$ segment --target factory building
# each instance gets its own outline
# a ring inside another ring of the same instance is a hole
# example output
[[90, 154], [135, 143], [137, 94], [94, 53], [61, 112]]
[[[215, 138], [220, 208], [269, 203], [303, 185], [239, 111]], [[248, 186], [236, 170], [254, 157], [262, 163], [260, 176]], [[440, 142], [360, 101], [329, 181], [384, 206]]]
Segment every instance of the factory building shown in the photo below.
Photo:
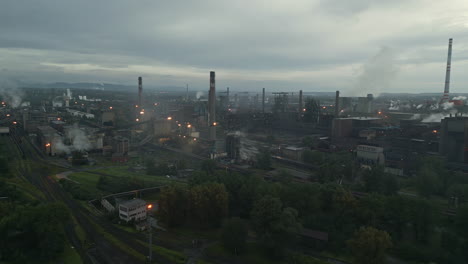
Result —
[[146, 202], [140, 199], [133, 199], [120, 203], [119, 206], [119, 218], [127, 222], [128, 222], [132, 220], [137, 221], [145, 220], [147, 215], [146, 208]]
[[59, 153], [61, 151], [57, 148], [57, 144], [54, 143], [56, 142], [61, 142], [62, 138], [60, 134], [53, 128], [49, 126], [38, 126], [37, 129], [37, 142], [39, 146], [43, 151], [45, 154], [53, 156]]
[[360, 164], [369, 166], [378, 165], [384, 165], [385, 161], [384, 150], [382, 147], [371, 146], [367, 145], [358, 145], [356, 149], [356, 157]]
[[111, 110], [103, 110], [101, 113], [101, 126], [110, 126], [110, 127], [114, 126], [115, 120], [115, 112]]
[[440, 154], [446, 157], [449, 162], [457, 162], [468, 163], [468, 117], [457, 116], [455, 117], [448, 117], [443, 119], [441, 123], [440, 139], [439, 150]]

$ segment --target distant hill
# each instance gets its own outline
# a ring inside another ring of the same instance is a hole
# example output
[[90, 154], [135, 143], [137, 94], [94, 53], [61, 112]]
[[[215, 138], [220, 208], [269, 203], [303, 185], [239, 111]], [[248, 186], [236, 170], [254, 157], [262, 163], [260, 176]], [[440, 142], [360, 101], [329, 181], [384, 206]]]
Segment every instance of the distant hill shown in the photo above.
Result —
[[[64, 89], [68, 88], [73, 89], [89, 89], [95, 90], [118, 91], [132, 91], [137, 89], [137, 85], [126, 85], [106, 83], [92, 83], [84, 82], [76, 83], [58, 82], [53, 83], [41, 84], [36, 84], [24, 85], [25, 87], [38, 88], [60, 88]], [[185, 91], [185, 87], [169, 86], [154, 87], [150, 86], [145, 86], [144, 84], [144, 89], [148, 90], [171, 91]]]

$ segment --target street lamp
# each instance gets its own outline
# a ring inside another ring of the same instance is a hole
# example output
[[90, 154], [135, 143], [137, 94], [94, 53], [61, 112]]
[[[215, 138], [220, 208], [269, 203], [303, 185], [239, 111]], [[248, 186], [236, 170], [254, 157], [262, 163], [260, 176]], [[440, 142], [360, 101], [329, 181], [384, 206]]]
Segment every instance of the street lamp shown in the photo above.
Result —
[[151, 212], [153, 207], [153, 205], [151, 204], [147, 204], [146, 208], [147, 212], [148, 229], [149, 233], [149, 237], [148, 241], [149, 245], [149, 257], [148, 255], [149, 263], [153, 262], [152, 261], [152, 236], [151, 227], [151, 223], [149, 215], [149, 212]]

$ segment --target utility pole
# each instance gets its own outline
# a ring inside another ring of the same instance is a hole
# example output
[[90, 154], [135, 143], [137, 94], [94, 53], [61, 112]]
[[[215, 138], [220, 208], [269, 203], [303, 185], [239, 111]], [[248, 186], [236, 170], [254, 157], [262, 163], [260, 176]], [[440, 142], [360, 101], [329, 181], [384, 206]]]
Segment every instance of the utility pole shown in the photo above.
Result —
[[151, 223], [150, 219], [149, 212], [151, 212], [153, 205], [151, 204], [149, 204], [145, 207], [147, 207], [147, 216], [148, 226], [149, 236], [148, 241], [149, 253], [148, 257], [149, 261], [149, 263], [152, 263], [152, 232]]

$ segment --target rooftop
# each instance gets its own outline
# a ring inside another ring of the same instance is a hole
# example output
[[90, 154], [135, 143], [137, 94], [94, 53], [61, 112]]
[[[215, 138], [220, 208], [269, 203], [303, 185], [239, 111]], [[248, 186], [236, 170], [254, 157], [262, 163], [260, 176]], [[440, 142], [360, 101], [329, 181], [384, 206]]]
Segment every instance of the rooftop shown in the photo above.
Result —
[[139, 199], [133, 199], [131, 200], [125, 201], [120, 203], [120, 205], [130, 208], [142, 206], [146, 206], [146, 201]]

